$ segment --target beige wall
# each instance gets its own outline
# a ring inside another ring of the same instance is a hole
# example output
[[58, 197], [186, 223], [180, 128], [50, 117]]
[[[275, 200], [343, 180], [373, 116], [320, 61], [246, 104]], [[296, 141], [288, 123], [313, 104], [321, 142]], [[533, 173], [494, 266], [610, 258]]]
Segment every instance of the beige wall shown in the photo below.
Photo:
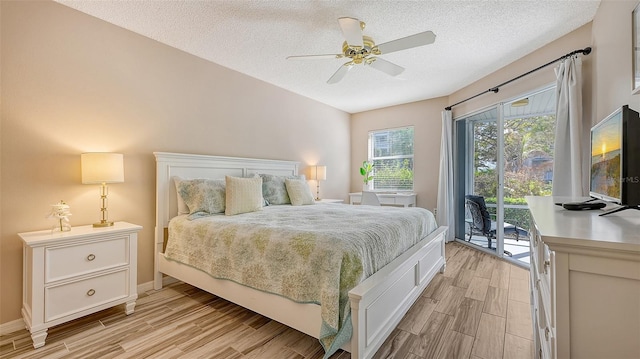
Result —
[[632, 50], [632, 10], [639, 3], [635, 0], [630, 1], [614, 0], [603, 0], [593, 21], [593, 42], [592, 46], [594, 50], [593, 69], [592, 75], [593, 81], [592, 96], [594, 100], [592, 104], [592, 124], [595, 124], [621, 106], [627, 104], [636, 111], [640, 111], [640, 95], [632, 95], [633, 81]]
[[439, 169], [441, 125], [441, 112], [447, 104], [447, 97], [440, 98], [422, 101], [375, 110], [353, 114], [351, 122], [351, 161], [353, 168], [351, 172], [351, 192], [357, 192], [362, 190], [362, 177], [359, 173], [358, 169], [362, 162], [367, 159], [368, 143], [368, 131], [410, 126], [414, 126], [414, 190], [417, 194], [417, 205], [431, 210], [436, 207]]
[[[454, 93], [449, 96], [449, 103], [453, 104], [487, 90], [573, 51], [591, 46], [591, 23], [589, 23], [555, 41], [554, 41], [524, 57]], [[466, 102], [453, 108], [453, 117], [457, 118], [485, 107], [499, 103], [555, 83], [554, 69], [558, 64], [554, 64], [524, 77], [500, 88], [498, 93], [488, 93]], [[591, 64], [593, 60], [593, 53], [587, 56], [582, 56], [584, 81], [583, 86], [583, 100], [585, 104], [590, 103], [591, 74]], [[590, 118], [589, 113], [584, 114]]]
[[125, 162], [125, 183], [112, 185], [109, 200], [110, 217], [114, 220], [125, 220], [145, 226], [139, 237], [139, 261], [138, 284], [152, 281], [155, 202], [155, 164], [152, 151], [162, 151], [292, 160], [300, 161], [302, 171], [308, 165], [319, 163], [328, 166], [328, 177], [320, 186], [324, 198], [346, 198], [349, 188], [350, 116], [346, 113], [203, 60], [53, 2], [9, 2], [1, 1], [2, 89], [1, 176], [0, 287], [0, 324], [20, 318], [22, 273], [21, 242], [15, 233], [50, 228], [53, 223], [45, 217], [51, 205], [62, 199], [70, 203], [73, 225], [89, 224], [99, 219], [98, 186], [82, 185], [80, 179], [80, 153], [88, 151], [111, 151], [124, 153]]

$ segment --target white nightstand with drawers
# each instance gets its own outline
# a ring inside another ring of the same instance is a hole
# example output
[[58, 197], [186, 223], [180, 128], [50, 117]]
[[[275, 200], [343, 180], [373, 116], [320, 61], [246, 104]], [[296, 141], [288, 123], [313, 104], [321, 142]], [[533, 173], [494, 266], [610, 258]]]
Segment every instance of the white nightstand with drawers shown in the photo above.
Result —
[[133, 314], [137, 293], [137, 232], [141, 230], [141, 226], [123, 222], [117, 222], [111, 227], [95, 228], [91, 225], [73, 227], [69, 232], [54, 232], [47, 230], [17, 234], [23, 239], [23, 300], [22, 315], [27, 328], [31, 332], [34, 348], [44, 346], [48, 328], [126, 302], [126, 314]]

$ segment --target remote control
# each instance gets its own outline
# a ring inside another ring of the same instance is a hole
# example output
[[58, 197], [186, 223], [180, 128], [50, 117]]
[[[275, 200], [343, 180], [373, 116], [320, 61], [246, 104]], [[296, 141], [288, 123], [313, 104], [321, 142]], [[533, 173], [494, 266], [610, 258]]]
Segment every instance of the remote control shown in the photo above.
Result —
[[587, 210], [600, 209], [606, 207], [606, 204], [601, 202], [591, 202], [587, 203], [581, 202], [575, 202], [571, 203], [565, 203], [561, 206], [568, 210]]

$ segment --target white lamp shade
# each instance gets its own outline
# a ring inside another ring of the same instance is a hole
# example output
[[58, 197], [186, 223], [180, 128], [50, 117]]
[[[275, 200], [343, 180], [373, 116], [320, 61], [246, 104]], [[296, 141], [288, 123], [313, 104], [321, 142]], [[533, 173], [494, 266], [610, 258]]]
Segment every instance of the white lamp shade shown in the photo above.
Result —
[[326, 166], [312, 166], [311, 169], [311, 180], [326, 180]]
[[123, 154], [113, 153], [82, 153], [81, 158], [82, 184], [110, 183], [120, 183], [124, 182], [124, 175]]

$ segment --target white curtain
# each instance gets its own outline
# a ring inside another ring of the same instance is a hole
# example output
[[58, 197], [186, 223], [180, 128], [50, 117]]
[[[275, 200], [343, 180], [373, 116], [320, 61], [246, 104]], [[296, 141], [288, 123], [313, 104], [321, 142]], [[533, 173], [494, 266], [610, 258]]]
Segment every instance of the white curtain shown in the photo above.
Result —
[[450, 110], [446, 110], [442, 112], [442, 132], [441, 139], [440, 162], [439, 181], [437, 201], [437, 208], [436, 219], [438, 224], [450, 227], [445, 238], [447, 242], [454, 240], [454, 209], [453, 186], [453, 173], [452, 136], [452, 114]]
[[582, 118], [582, 62], [580, 57], [573, 56], [562, 61], [560, 65], [556, 68], [557, 84], [556, 124], [553, 175], [552, 192], [553, 196], [563, 196], [580, 197], [587, 194], [587, 186], [588, 181], [583, 170], [583, 151], [582, 147], [583, 141]]

